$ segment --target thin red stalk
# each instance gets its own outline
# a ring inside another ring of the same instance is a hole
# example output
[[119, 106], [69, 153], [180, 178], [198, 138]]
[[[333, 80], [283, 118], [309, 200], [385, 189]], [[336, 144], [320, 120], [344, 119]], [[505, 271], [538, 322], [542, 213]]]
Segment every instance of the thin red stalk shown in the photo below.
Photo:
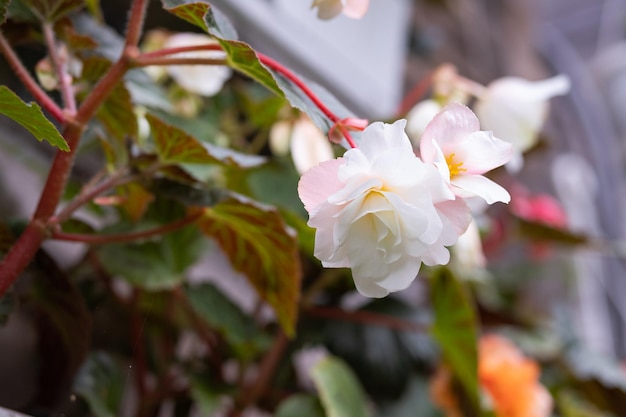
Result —
[[399, 105], [396, 111], [396, 116], [401, 117], [405, 116], [414, 105], [425, 95], [427, 91], [430, 87], [432, 83], [432, 72], [421, 79], [409, 92], [403, 99]]
[[24, 66], [17, 55], [11, 47], [0, 31], [0, 50], [15, 73], [38, 103], [54, 117], [58, 122], [66, 122], [66, 117], [61, 108], [43, 91]]
[[76, 113], [76, 102], [69, 75], [67, 71], [67, 66], [63, 59], [59, 55], [53, 28], [52, 23], [46, 21], [43, 26], [44, 37], [48, 47], [48, 51], [54, 67], [60, 84], [60, 91], [66, 109], [70, 112], [72, 116]]
[[164, 66], [171, 65], [226, 65], [227, 63], [224, 59], [204, 58], [198, 58], [188, 57], [180, 58], [172, 57], [174, 58], [164, 57], [147, 57], [141, 55], [134, 59], [132, 65], [134, 67], [142, 67], [156, 65]]
[[336, 320], [342, 320], [356, 322], [371, 325], [375, 325], [401, 331], [407, 331], [421, 333], [429, 330], [427, 325], [391, 316], [362, 310], [356, 311], [346, 311], [338, 308], [326, 307], [314, 307], [306, 310], [307, 315]]
[[[335, 124], [340, 122], [340, 118], [327, 108], [315, 94], [301, 79], [288, 69], [278, 62], [267, 56], [258, 52], [257, 51], [257, 56], [260, 62], [272, 69], [279, 72], [299, 87], [308, 98]], [[356, 144], [346, 129], [340, 129], [351, 148], [357, 148]]]
[[74, 211], [104, 192], [127, 182], [133, 179], [135, 177], [124, 177], [125, 171], [120, 171], [118, 174], [110, 177], [99, 184], [89, 188], [84, 189], [75, 199], [66, 206], [56, 215], [50, 218], [47, 224], [53, 226], [68, 219]]
[[72, 242], [76, 242], [92, 244], [102, 244], [111, 243], [128, 242], [150, 238], [172, 232], [180, 229], [197, 221], [203, 215], [202, 211], [197, 211], [181, 219], [166, 225], [143, 231], [127, 233], [103, 235], [95, 235], [83, 234], [67, 233], [60, 231], [53, 231], [51, 238], [53, 239]]
[[199, 45], [182, 47], [172, 48], [166, 48], [150, 52], [144, 53], [141, 56], [145, 58], [151, 58], [162, 57], [185, 52], [207, 51], [223, 51], [222, 47], [218, 44], [207, 44], [205, 45]]
[[243, 409], [249, 405], [254, 404], [261, 397], [263, 393], [269, 386], [271, 379], [286, 348], [288, 343], [288, 339], [282, 331], [279, 331], [275, 338], [272, 346], [263, 359], [260, 365], [258, 376], [253, 385], [247, 389], [244, 390], [244, 396], [240, 402], [238, 409]]
[[131, 6], [129, 18], [126, 29], [125, 44], [126, 48], [131, 47], [135, 47], [139, 44], [139, 39], [142, 33], [146, 11], [149, 0], [134, 0]]
[[0, 264], [0, 297], [2, 297], [22, 271], [28, 265], [40, 246], [46, 236], [45, 228], [41, 223], [31, 222], [20, 236], [18, 240], [12, 247]]

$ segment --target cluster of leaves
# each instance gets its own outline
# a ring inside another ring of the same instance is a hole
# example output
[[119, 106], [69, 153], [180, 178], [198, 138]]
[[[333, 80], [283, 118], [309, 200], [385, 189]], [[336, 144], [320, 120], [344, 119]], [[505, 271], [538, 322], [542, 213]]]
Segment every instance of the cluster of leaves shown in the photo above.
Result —
[[[37, 397], [23, 407], [26, 412], [63, 410], [68, 415], [120, 416], [131, 392], [138, 397], [136, 415], [152, 415], [169, 403], [178, 415], [188, 415], [192, 408], [207, 416], [229, 410], [233, 416], [253, 407], [278, 416], [380, 416], [438, 415], [428, 396], [428, 378], [442, 360], [453, 372], [468, 415], [483, 414], [477, 377], [479, 322], [494, 328], [503, 324], [531, 330], [536, 322], [496, 300], [513, 302], [518, 291], [468, 286], [447, 269], [433, 270], [421, 285], [429, 290], [429, 301], [408, 303], [392, 298], [371, 302], [354, 311], [342, 308], [341, 300], [354, 289], [346, 272], [324, 272], [312, 257], [313, 237], [296, 194], [298, 176], [288, 158], [272, 154], [266, 143], [273, 122], [293, 115], [289, 108], [304, 112], [326, 133], [335, 122], [287, 75], [264, 64], [252, 47], [241, 41], [226, 18], [207, 2], [161, 1], [164, 9], [215, 38], [226, 54], [226, 63], [238, 72], [218, 96], [200, 99], [199, 112], [191, 119], [175, 111], [168, 86], [155, 82], [140, 68], [131, 69], [102, 102], [84, 132], [77, 158], [92, 158], [101, 163], [92, 180], [72, 179], [83, 191], [66, 195], [70, 205], [103, 184], [108, 185], [95, 201], [115, 203], [111, 206], [84, 201], [89, 222], [72, 215], [63, 218], [56, 235], [94, 242], [70, 270], [63, 270], [43, 248], [38, 251], [27, 272], [33, 279], [0, 298], [0, 325], [14, 314], [31, 313], [39, 335]], [[41, 24], [51, 24], [70, 56], [82, 64], [72, 83], [80, 105], [121, 55], [125, 41], [101, 23], [98, 1], [64, 0], [0, 0], [0, 20], [5, 38], [39, 41]], [[573, 347], [567, 357], [552, 353], [545, 356], [560, 413], [565, 416], [593, 416], [619, 409], [626, 398], [625, 377], [610, 374], [602, 367], [580, 368], [580, 352]], [[64, 137], [36, 103], [27, 104], [6, 86], [0, 86], [0, 112], [62, 152], [71, 151]], [[313, 387], [298, 381], [293, 356], [310, 345], [323, 345], [330, 353], [307, 372]], [[340, 118], [352, 116], [328, 92], [307, 82], [317, 97]], [[5, 254], [21, 231], [19, 224], [0, 225], [0, 250]], [[555, 240], [567, 240], [572, 236], [557, 233]], [[65, 404], [69, 392], [79, 400]], [[236, 292], [247, 292], [247, 305]], [[139, 127], [145, 120], [149, 134]], [[229, 283], [238, 289], [228, 292]]]

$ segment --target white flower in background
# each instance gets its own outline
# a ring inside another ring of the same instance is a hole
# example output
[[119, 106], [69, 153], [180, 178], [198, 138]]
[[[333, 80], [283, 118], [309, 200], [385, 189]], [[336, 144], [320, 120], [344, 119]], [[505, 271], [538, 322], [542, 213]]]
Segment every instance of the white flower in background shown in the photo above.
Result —
[[342, 13], [348, 17], [355, 19], [359, 19], [363, 17], [367, 11], [369, 4], [369, 0], [314, 0], [311, 7], [313, 8], [317, 7], [318, 9], [317, 14], [318, 18], [325, 20], [331, 19]]
[[508, 203], [510, 199], [510, 195], [504, 188], [482, 175], [487, 172], [508, 162], [512, 153], [511, 145], [493, 136], [491, 132], [480, 131], [479, 121], [471, 110], [464, 105], [457, 103], [450, 103], [435, 117], [427, 127], [420, 141], [420, 151], [421, 157], [425, 162], [434, 164], [455, 194], [463, 198], [478, 196], [490, 204], [498, 201]]
[[483, 249], [479, 228], [474, 220], [472, 220], [464, 233], [459, 237], [457, 242], [451, 249], [452, 252], [450, 266], [460, 276], [472, 279], [479, 279], [484, 277], [487, 273], [485, 270], [487, 262]]
[[[232, 73], [231, 69], [227, 66], [217, 65], [173, 65], [167, 67], [167, 72], [181, 87], [190, 92], [205, 96], [212, 96], [218, 93], [221, 89], [225, 81], [229, 79]], [[178, 33], [170, 36], [164, 44], [164, 48], [176, 48], [190, 46], [196, 46], [218, 44], [215, 40], [207, 35], [191, 33]], [[227, 55], [222, 51], [196, 51], [175, 54], [171, 57], [183, 58], [185, 57], [192, 58], [224, 59]]]
[[328, 139], [307, 116], [303, 115], [293, 123], [284, 121], [274, 124], [270, 132], [270, 145], [274, 153], [284, 156], [289, 148], [295, 166], [297, 171], [301, 174], [320, 163], [334, 158], [334, 153], [331, 145]]
[[415, 147], [419, 147], [419, 142], [427, 126], [436, 115], [441, 111], [443, 107], [437, 100], [432, 99], [428, 99], [419, 102], [410, 110], [406, 117], [407, 121], [406, 133]]
[[406, 289], [415, 278], [422, 262], [432, 265], [448, 263], [449, 253], [444, 245], [452, 245], [467, 226], [469, 211], [463, 201], [455, 197], [435, 167], [422, 161], [415, 155], [404, 129], [406, 121], [400, 120], [393, 124], [373, 123], [363, 131], [359, 148], [350, 149], [340, 158], [324, 162], [305, 173], [299, 183], [298, 192], [310, 217], [308, 224], [316, 229], [315, 254], [325, 267], [351, 267], [356, 287], [361, 294], [371, 297], [384, 297], [390, 292]]
[[548, 79], [534, 82], [514, 77], [506, 77], [498, 79], [489, 84], [483, 93], [479, 96], [474, 108], [483, 128], [492, 131], [496, 137], [503, 139], [513, 145], [514, 153], [511, 164], [506, 166], [515, 172], [522, 168], [523, 161], [521, 154], [527, 151], [535, 145], [540, 131], [548, 115], [550, 98], [568, 93], [570, 89], [570, 79], [564, 75], [559, 75]]

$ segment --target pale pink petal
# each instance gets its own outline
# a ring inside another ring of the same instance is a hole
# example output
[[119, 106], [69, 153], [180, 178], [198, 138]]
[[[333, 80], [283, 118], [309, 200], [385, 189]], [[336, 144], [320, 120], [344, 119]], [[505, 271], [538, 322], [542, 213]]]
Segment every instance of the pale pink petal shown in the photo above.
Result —
[[362, 18], [366, 13], [368, 9], [369, 4], [369, 0], [345, 0], [344, 5], [343, 12], [346, 16], [351, 18], [358, 19]]
[[463, 162], [462, 168], [466, 170], [463, 174], [471, 175], [474, 174], [482, 174], [505, 164], [510, 160], [512, 153], [512, 145], [493, 136], [491, 132], [478, 131], [470, 135], [464, 140], [459, 143], [455, 149], [455, 158]]
[[436, 208], [442, 218], [445, 229], [450, 229], [457, 237], [456, 239], [451, 235], [445, 239], [444, 245], [450, 245], [455, 243], [459, 236], [465, 232], [472, 220], [471, 212], [465, 201], [461, 197], [454, 200], [442, 202], [435, 205]]
[[472, 133], [478, 131], [480, 127], [478, 120], [472, 111], [466, 106], [462, 104], [453, 102], [447, 105], [427, 126], [420, 142], [420, 154], [422, 159], [426, 162], [432, 162], [436, 153], [434, 142], [438, 143], [440, 147], [446, 155], [452, 152], [457, 143]]
[[323, 162], [305, 173], [301, 178], [298, 185], [298, 193], [300, 198], [304, 204], [305, 209], [311, 214], [330, 196], [343, 187], [343, 183], [337, 178], [337, 172], [343, 161], [342, 157], [335, 159]]
[[504, 188], [487, 178], [481, 175], [459, 175], [452, 179], [452, 184], [455, 188], [455, 193], [461, 197], [476, 195], [484, 199], [488, 204], [492, 204], [498, 202], [508, 203], [510, 200], [510, 195]]

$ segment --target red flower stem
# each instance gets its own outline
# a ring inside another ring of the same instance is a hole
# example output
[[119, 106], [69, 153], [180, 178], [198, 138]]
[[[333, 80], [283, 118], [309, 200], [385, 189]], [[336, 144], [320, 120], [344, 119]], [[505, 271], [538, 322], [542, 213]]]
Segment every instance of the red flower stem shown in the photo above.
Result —
[[65, 106], [65, 109], [69, 111], [72, 116], [74, 116], [77, 108], [74, 94], [70, 80], [72, 80], [67, 71], [67, 66], [63, 59], [59, 56], [56, 41], [52, 24], [49, 22], [45, 22], [42, 26], [45, 40], [48, 47], [48, 52], [56, 72], [56, 75], [59, 81], [61, 95]]
[[151, 58], [162, 57], [175, 54], [187, 52], [206, 51], [206, 50], [213, 51], [223, 51], [223, 48], [218, 44], [207, 44], [205, 45], [201, 45], [181, 47], [171, 48], [166, 48], [150, 52], [144, 53], [140, 56], [146, 58]]
[[317, 317], [326, 318], [334, 320], [343, 320], [384, 327], [400, 331], [404, 331], [420, 333], [427, 332], [430, 326], [391, 316], [362, 310], [356, 311], [346, 311], [338, 308], [328, 307], [313, 307], [304, 311], [309, 315]]
[[[267, 56], [258, 52], [257, 51], [257, 56], [260, 62], [272, 69], [280, 73], [299, 87], [308, 98], [335, 124], [340, 123], [340, 118], [327, 108], [309, 87], [299, 78], [295, 74], [278, 62]], [[356, 144], [346, 129], [342, 129], [340, 125], [340, 130], [346, 139], [351, 148], [357, 148]]]
[[404, 117], [419, 100], [425, 95], [427, 91], [430, 87], [432, 83], [432, 77], [433, 75], [432, 72], [422, 78], [409, 92], [403, 99], [399, 105], [396, 111], [396, 118]]
[[129, 68], [131, 59], [137, 55], [137, 45], [142, 28], [148, 0], [133, 0], [127, 28], [126, 46], [120, 58], [102, 78], [78, 109], [75, 118], [68, 117], [37, 85], [17, 57], [4, 37], [0, 33], [0, 49], [18, 76], [40, 103], [59, 120], [67, 123], [63, 135], [70, 148], [70, 152], [57, 151], [45, 185], [32, 220], [0, 263], [0, 298], [5, 293], [32, 259], [49, 232], [47, 222], [54, 214], [66, 185], [83, 129]]
[[162, 57], [146, 57], [145, 55], [141, 55], [133, 59], [132, 66], [135, 67], [142, 67], [156, 65], [164, 66], [173, 65], [227, 65], [227, 61], [223, 59], [205, 58], [198, 58], [188, 57], [180, 58], [172, 57], [174, 58]]
[[91, 244], [102, 244], [111, 243], [130, 242], [150, 238], [172, 232], [180, 229], [197, 221], [203, 214], [203, 210], [198, 210], [191, 213], [185, 217], [169, 224], [155, 228], [143, 231], [119, 234], [99, 235], [78, 234], [72, 233], [65, 233], [61, 231], [53, 231], [51, 238], [58, 240]]
[[61, 108], [43, 91], [24, 66], [17, 55], [0, 31], [0, 50], [17, 76], [39, 104], [53, 116], [58, 122], [63, 122], [67, 119]]

